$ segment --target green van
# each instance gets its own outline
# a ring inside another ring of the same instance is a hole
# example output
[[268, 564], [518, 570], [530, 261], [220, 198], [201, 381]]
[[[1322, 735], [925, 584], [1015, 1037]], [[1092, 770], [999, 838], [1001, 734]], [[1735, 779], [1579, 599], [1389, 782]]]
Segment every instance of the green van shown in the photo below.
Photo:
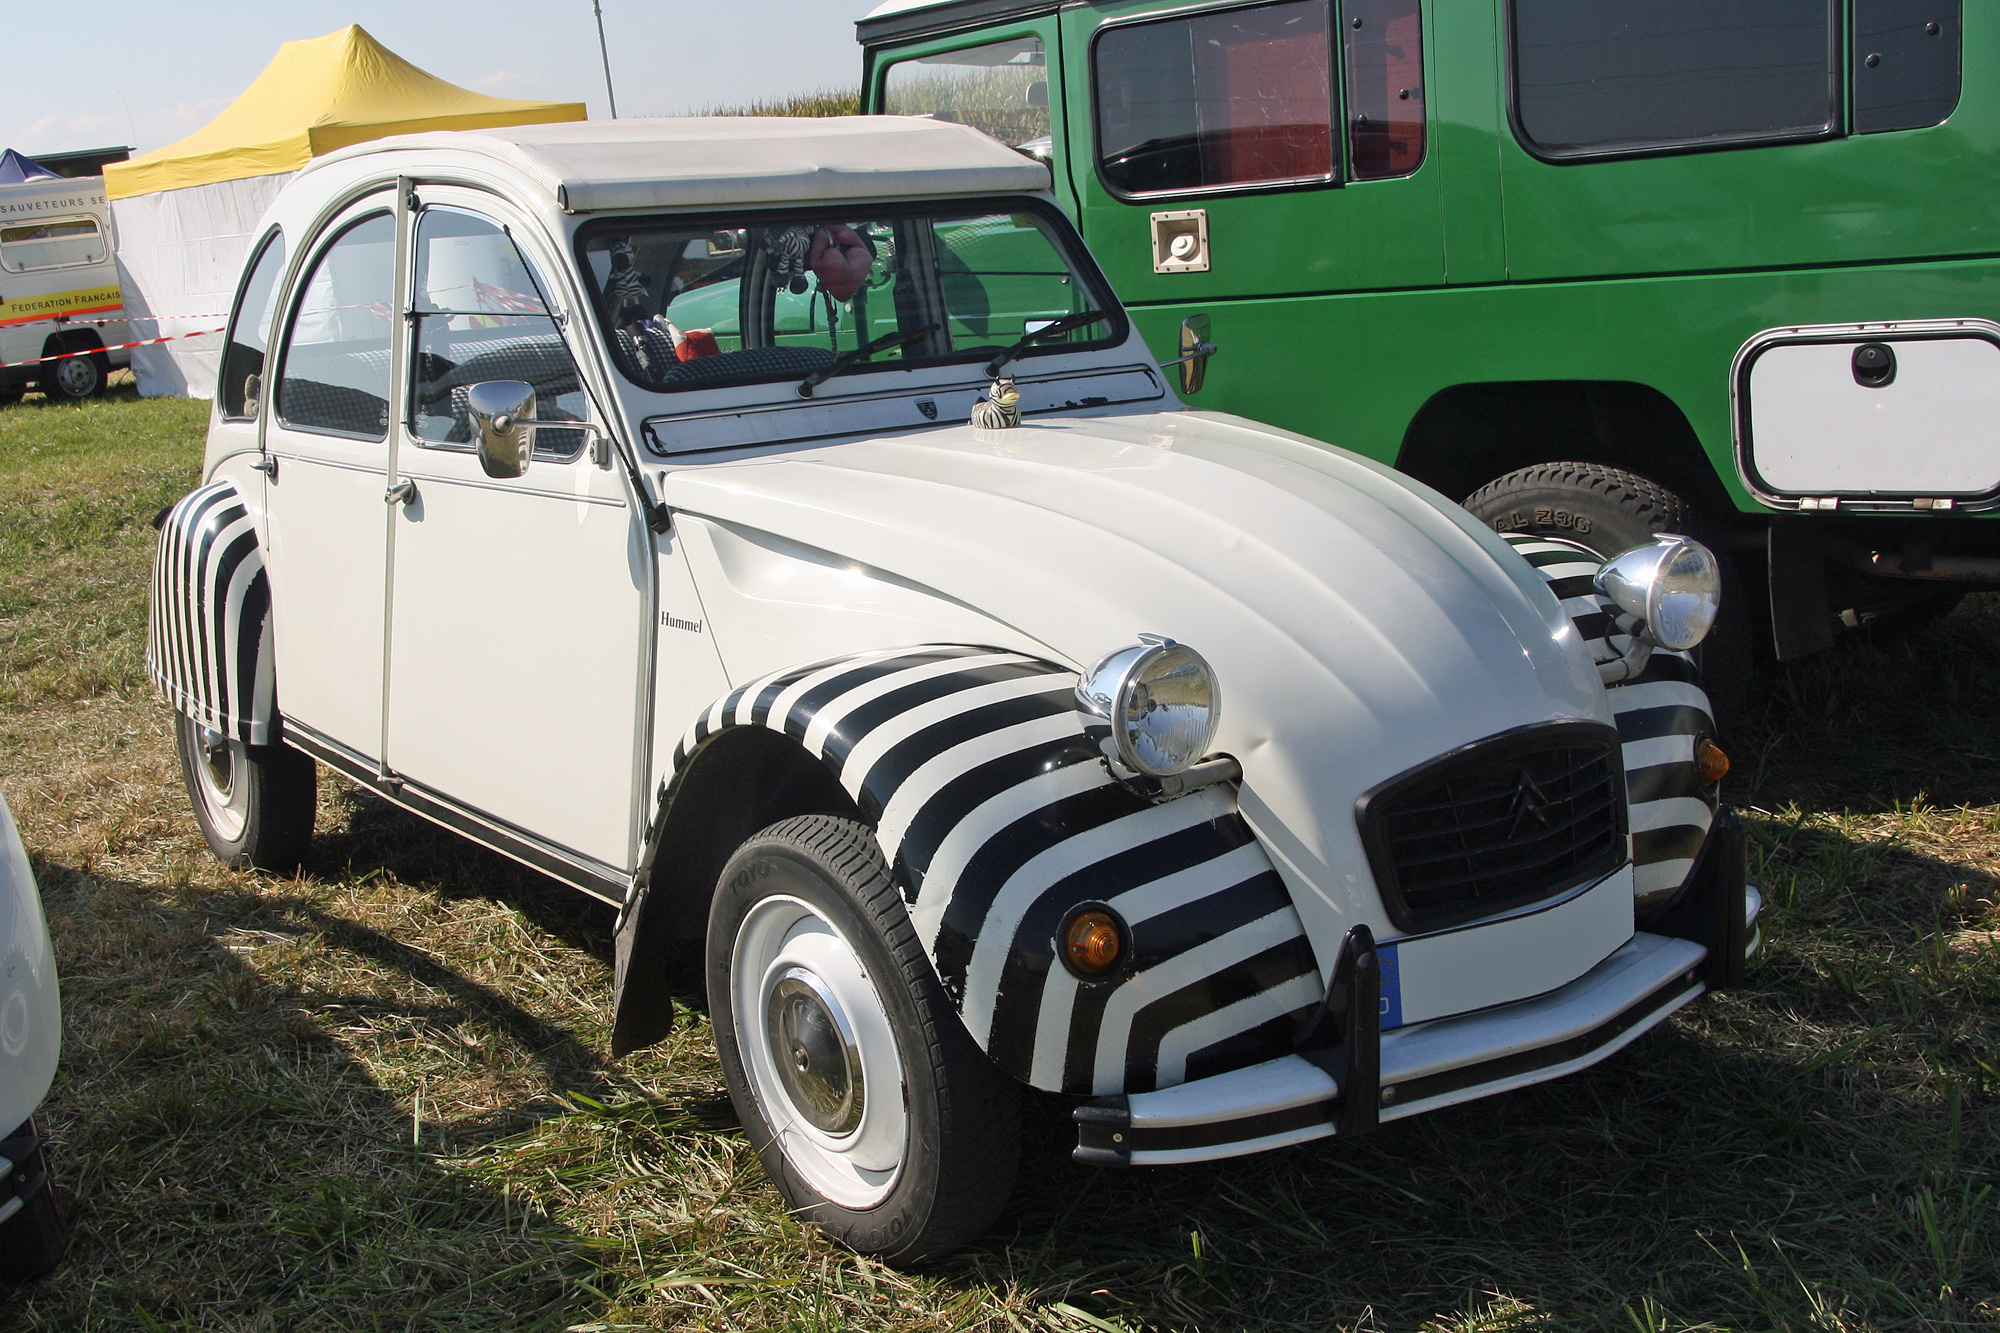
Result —
[[1055, 189], [1162, 360], [1194, 354], [1181, 371], [1191, 404], [1266, 420], [1383, 460], [1465, 502], [1496, 528], [1563, 535], [1610, 554], [1660, 529], [1689, 529], [1731, 554], [1739, 612], [1723, 653], [1739, 667], [1760, 635], [1785, 659], [1828, 645], [1841, 626], [1922, 621], [1972, 586], [2000, 587], [2000, 4], [1943, 0], [1106, 0], [889, 0], [860, 22], [865, 110], [963, 120], [1051, 163]]

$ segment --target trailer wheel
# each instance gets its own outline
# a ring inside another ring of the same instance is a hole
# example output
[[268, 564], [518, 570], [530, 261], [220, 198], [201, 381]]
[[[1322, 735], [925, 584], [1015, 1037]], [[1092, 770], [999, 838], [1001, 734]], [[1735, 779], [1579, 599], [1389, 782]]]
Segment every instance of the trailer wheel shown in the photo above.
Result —
[[1718, 622], [1694, 654], [1702, 669], [1703, 685], [1719, 715], [1733, 714], [1744, 699], [1752, 672], [1752, 608], [1726, 554], [1717, 547], [1702, 516], [1677, 493], [1642, 476], [1619, 469], [1585, 462], [1556, 462], [1517, 470], [1486, 484], [1464, 500], [1464, 508], [1497, 531], [1529, 533], [1573, 541], [1608, 559], [1663, 532], [1680, 533], [1708, 543], [1723, 565], [1724, 594]]

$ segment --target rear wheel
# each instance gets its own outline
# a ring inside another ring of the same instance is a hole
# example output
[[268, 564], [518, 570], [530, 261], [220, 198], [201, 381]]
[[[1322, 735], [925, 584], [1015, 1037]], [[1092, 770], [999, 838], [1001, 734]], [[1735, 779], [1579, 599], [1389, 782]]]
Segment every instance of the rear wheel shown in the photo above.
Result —
[[228, 866], [284, 871], [297, 868], [309, 845], [316, 808], [316, 768], [311, 758], [284, 745], [251, 746], [206, 729], [184, 714], [176, 715], [176, 738], [184, 781], [199, 824], [214, 854]]
[[108, 373], [99, 352], [87, 355], [72, 355], [53, 362], [51, 368], [43, 370], [39, 386], [50, 401], [81, 401], [95, 396], [104, 389]]
[[723, 870], [713, 901], [707, 939], [707, 985], [716, 1044], [736, 1110], [768, 1173], [795, 1213], [853, 1249], [907, 1265], [973, 1241], [991, 1225], [1011, 1192], [1019, 1151], [1019, 1089], [971, 1042], [920, 947], [894, 879], [869, 829], [850, 819], [809, 815], [775, 824], [745, 842]]
[[54, 1268], [66, 1249], [69, 1233], [57, 1199], [54, 1181], [48, 1170], [45, 1149], [35, 1140], [32, 1120], [5, 1146], [12, 1147], [24, 1141], [35, 1145], [12, 1165], [8, 1190], [0, 1196], [10, 1202], [19, 1199], [19, 1206], [0, 1222], [0, 1281], [28, 1281], [42, 1276]]
[[[1557, 462], [1521, 469], [1488, 483], [1463, 501], [1465, 509], [1500, 532], [1526, 532], [1575, 542], [1608, 559], [1663, 532], [1690, 536], [1715, 546], [1700, 515], [1678, 494], [1637, 474], [1593, 463]], [[1718, 622], [1695, 654], [1701, 666], [1704, 686], [1719, 713], [1733, 712], [1747, 690], [1752, 667], [1752, 610], [1725, 554], [1717, 550], [1724, 572], [1724, 597]]]

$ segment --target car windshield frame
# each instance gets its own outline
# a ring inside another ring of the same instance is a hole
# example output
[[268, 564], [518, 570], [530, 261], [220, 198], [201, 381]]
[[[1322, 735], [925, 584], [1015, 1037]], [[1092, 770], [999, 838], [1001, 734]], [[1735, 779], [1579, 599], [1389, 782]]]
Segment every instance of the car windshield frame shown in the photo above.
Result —
[[[606, 235], [666, 229], [691, 233], [742, 230], [781, 224], [888, 222], [927, 218], [948, 222], [1004, 215], [1032, 214], [1054, 260], [1067, 265], [1070, 279], [1082, 290], [1076, 308], [1105, 310], [1109, 317], [1090, 330], [1097, 336], [1032, 346], [1016, 360], [1109, 350], [1125, 344], [1131, 333], [1130, 320], [1106, 278], [1068, 218], [1050, 201], [1033, 196], [1002, 195], [931, 198], [700, 211], [628, 213], [591, 218], [575, 229], [572, 240], [574, 262], [597, 329], [621, 380], [635, 391], [662, 398], [681, 398], [690, 393], [763, 387], [769, 402], [799, 401], [793, 388], [816, 366], [778, 367], [679, 385], [658, 385], [636, 375], [620, 354], [620, 325], [614, 322], [593, 257], [605, 253], [592, 245]], [[859, 378], [870, 382], [855, 391], [880, 392], [879, 372], [983, 366], [1019, 336], [1003, 331], [978, 344], [967, 343], [944, 353], [854, 363], [821, 385], [821, 393]], [[809, 269], [806, 298], [817, 304], [823, 296]], [[839, 349], [845, 352], [855, 331], [845, 324], [840, 327]], [[827, 334], [822, 326], [815, 334], [822, 352], [827, 350]]]

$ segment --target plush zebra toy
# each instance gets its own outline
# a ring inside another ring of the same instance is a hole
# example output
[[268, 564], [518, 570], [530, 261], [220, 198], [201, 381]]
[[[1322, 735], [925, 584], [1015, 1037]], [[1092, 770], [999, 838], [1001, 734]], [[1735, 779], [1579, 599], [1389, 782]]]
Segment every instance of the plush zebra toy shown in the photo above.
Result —
[[1021, 421], [1018, 392], [1012, 378], [1002, 377], [995, 379], [986, 397], [975, 402], [970, 413], [969, 424], [977, 428], [994, 429], [1016, 427]]

